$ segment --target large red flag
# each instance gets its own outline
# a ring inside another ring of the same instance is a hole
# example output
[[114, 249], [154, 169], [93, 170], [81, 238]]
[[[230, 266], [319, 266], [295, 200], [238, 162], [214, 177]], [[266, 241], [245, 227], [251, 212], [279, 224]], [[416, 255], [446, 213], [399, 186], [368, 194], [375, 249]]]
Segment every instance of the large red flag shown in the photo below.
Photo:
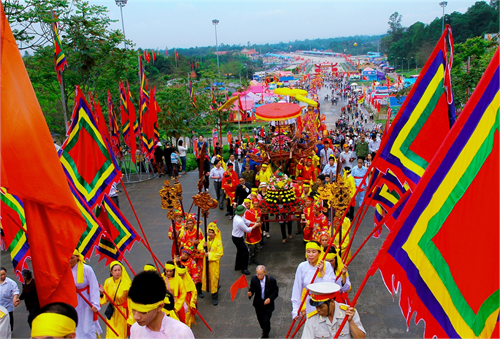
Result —
[[[69, 261], [81, 235], [86, 228], [86, 224], [75, 203], [53, 144], [49, 130], [30, 81], [21, 56], [4, 12], [2, 4], [0, 4], [0, 35], [1, 85], [0, 98], [1, 154], [0, 158], [1, 168], [0, 186], [8, 188], [9, 193], [23, 199], [34, 274], [36, 278], [36, 285], [41, 306], [58, 301], [77, 306], [76, 291]], [[36, 164], [36, 171], [30, 166], [20, 166], [20, 164]]]

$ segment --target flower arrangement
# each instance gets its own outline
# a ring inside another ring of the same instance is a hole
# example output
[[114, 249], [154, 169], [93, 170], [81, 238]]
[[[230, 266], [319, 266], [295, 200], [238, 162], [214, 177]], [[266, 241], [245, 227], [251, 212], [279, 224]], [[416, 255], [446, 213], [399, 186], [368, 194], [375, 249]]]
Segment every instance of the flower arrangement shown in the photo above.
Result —
[[291, 143], [291, 139], [288, 137], [284, 135], [280, 135], [276, 137], [274, 137], [271, 141], [271, 149], [273, 152], [277, 152], [284, 151], [289, 152], [290, 150], [289, 143]]
[[294, 212], [296, 203], [296, 198], [294, 189], [292, 185], [292, 180], [288, 178], [288, 176], [282, 173], [279, 173], [274, 175], [269, 179], [268, 184], [268, 189], [265, 198], [265, 203], [267, 210], [272, 214], [285, 213]]

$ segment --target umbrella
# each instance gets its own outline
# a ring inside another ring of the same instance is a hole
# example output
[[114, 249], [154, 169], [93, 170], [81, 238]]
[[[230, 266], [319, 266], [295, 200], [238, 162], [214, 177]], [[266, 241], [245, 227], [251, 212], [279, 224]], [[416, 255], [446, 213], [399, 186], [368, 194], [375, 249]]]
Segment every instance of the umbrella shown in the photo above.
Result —
[[299, 94], [294, 97], [299, 101], [306, 103], [311, 106], [316, 107], [317, 107], [317, 102], [316, 102], [313, 100], [305, 97]]
[[359, 84], [355, 83], [351, 83], [351, 86], [357, 86]]
[[301, 106], [297, 104], [289, 103], [274, 103], [270, 104], [266, 104], [256, 108], [255, 113], [256, 118], [263, 120], [272, 121], [277, 121], [290, 119], [295, 118], [301, 115]]
[[238, 100], [238, 96], [234, 96], [230, 98], [225, 102], [225, 103], [218, 108], [218, 111], [221, 111], [229, 107], [237, 100]]

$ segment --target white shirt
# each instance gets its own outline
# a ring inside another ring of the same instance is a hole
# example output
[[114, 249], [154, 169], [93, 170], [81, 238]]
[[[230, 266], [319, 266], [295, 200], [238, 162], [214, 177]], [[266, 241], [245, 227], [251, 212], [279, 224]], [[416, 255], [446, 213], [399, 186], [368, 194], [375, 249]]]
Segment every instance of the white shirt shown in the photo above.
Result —
[[8, 277], [6, 277], [3, 283], [0, 284], [0, 306], [2, 306], [6, 308], [8, 312], [13, 312], [14, 310], [13, 298], [15, 294], [19, 295], [19, 289], [15, 281]]
[[152, 331], [146, 326], [140, 326], [137, 322], [132, 325], [130, 332], [130, 339], [149, 339], [147, 338], [156, 339], [193, 339], [195, 338], [191, 330], [188, 326], [177, 320], [171, 318], [165, 315], [163, 315], [160, 332]]
[[369, 142], [369, 151], [372, 152], [377, 152], [380, 146], [380, 140], [373, 141], [373, 139], [372, 138]]
[[0, 338], [9, 339], [11, 338], [10, 317], [9, 313], [5, 307], [1, 306], [0, 307]]
[[[98, 321], [93, 321], [94, 314], [92, 311], [90, 306], [78, 295], [77, 296], [78, 303], [76, 310], [78, 314], [78, 325], [76, 329], [76, 338], [92, 339], [96, 338], [96, 333], [103, 333]], [[78, 265], [75, 265], [72, 269], [75, 284], [77, 289], [81, 289], [89, 287], [89, 291], [85, 291], [81, 292], [83, 296], [89, 300], [91, 304], [100, 310], [100, 297], [99, 284], [91, 266], [84, 264], [84, 281], [81, 285], [77, 283], [77, 269]]]
[[109, 194], [109, 195], [107, 196], [112, 197], [118, 196], [117, 184], [115, 183], [113, 183]]
[[[330, 147], [325, 153], [325, 149], [323, 149], [320, 151], [320, 155], [322, 158], [322, 165], [324, 165], [328, 164], [329, 160], [329, 156], [332, 155], [333, 155], [333, 151]], [[325, 154], [326, 152], [326, 156]]]
[[265, 296], [265, 286], [266, 278], [264, 275], [264, 277], [261, 281], [260, 279], [261, 293], [261, 299], [264, 300]]
[[[305, 262], [300, 263], [296, 271], [291, 300], [292, 304], [292, 318], [296, 318], [301, 302], [302, 290], [309, 284], [310, 284], [316, 270], [316, 267], [312, 266], [308, 261], [303, 261]], [[325, 269], [325, 274], [321, 277], [317, 276], [314, 282], [334, 282], [336, 277], [334, 273], [331, 265], [324, 265]], [[306, 308], [306, 315], [316, 310], [316, 308], [310, 305], [309, 302], [310, 297], [308, 295], [305, 302]]]
[[[339, 308], [339, 303], [335, 301], [335, 308], [332, 321], [330, 321], [329, 317], [323, 317], [316, 314], [308, 319], [307, 319], [303, 333], [301, 338], [305, 339], [316, 338], [333, 338], [337, 331], [345, 316], [345, 311]], [[349, 322], [346, 322], [339, 336], [340, 339], [351, 339], [350, 330]], [[356, 309], [353, 317], [353, 321], [360, 330], [366, 334], [366, 332], [360, 320], [357, 310]]]
[[250, 221], [244, 218], [239, 215], [235, 215], [233, 219], [233, 223], [232, 236], [240, 238], [244, 236], [246, 232], [247, 233], [249, 233], [252, 231], [252, 227], [248, 227], [251, 223]]
[[179, 156], [181, 157], [185, 157], [186, 156], [186, 152], [188, 149], [188, 147], [184, 146], [179, 146], [178, 144], [177, 148], [179, 152]]
[[[214, 179], [214, 181], [219, 182], [221, 182], [223, 177], [224, 172], [225, 172], [221, 165], [219, 168], [215, 167], [211, 169], [210, 174], [210, 178]], [[215, 177], [219, 177], [220, 178], [215, 178]]]
[[340, 161], [339, 163], [342, 165], [342, 169], [343, 168], [347, 166], [351, 168], [352, 169], [354, 165], [354, 161], [352, 162], [348, 159], [352, 158], [356, 158], [355, 154], [351, 154], [353, 153], [350, 151], [347, 152], [347, 154], [344, 150], [339, 156], [340, 160], [345, 160], [345, 162]]

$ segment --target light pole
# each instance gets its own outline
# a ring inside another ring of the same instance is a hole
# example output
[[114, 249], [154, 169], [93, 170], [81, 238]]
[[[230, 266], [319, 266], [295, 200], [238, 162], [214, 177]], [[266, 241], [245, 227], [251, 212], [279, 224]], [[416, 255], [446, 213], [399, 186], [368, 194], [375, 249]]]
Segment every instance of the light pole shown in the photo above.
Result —
[[444, 31], [444, 26], [445, 12], [445, 8], [447, 5], [447, 1], [443, 1], [438, 4], [443, 8], [442, 25], [442, 34]]
[[215, 31], [216, 45], [217, 63], [217, 67], [219, 75], [220, 75], [219, 60], [218, 44], [217, 37], [217, 25], [219, 24], [219, 20], [215, 19], [213, 19], [212, 22], [215, 27]]
[[411, 57], [411, 59], [414, 59], [414, 57]]
[[124, 36], [124, 48], [127, 49], [127, 47], [125, 37], [124, 22], [123, 17], [123, 13], [122, 8], [127, 4], [128, 0], [115, 0], [116, 5], [120, 7], [121, 17], [122, 25], [122, 29]]
[[409, 67], [409, 63], [410, 59], [407, 59], [408, 69], [408, 73], [410, 71]]

